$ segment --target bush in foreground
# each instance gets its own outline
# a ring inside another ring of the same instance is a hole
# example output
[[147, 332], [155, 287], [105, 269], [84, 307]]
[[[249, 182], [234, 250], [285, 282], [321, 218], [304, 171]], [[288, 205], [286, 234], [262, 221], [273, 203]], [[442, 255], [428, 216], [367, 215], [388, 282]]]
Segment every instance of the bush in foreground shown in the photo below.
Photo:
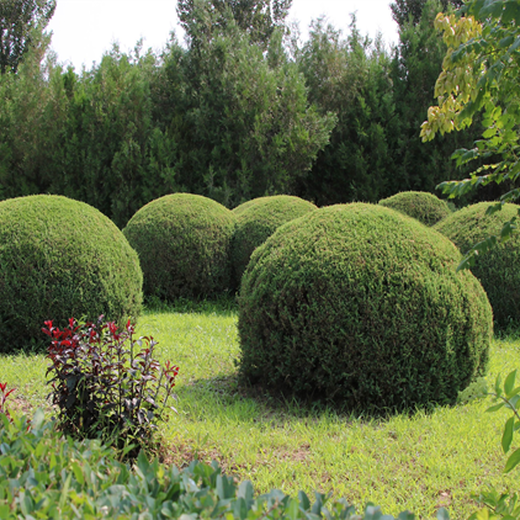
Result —
[[394, 195], [379, 202], [382, 205], [403, 213], [416, 219], [426, 225], [431, 226], [451, 214], [450, 209], [446, 201], [440, 199], [431, 193], [415, 191], [406, 191]]
[[235, 208], [233, 212], [237, 218], [237, 224], [232, 243], [232, 265], [237, 286], [238, 285], [250, 259], [252, 252], [268, 238], [281, 225], [316, 209], [315, 205], [298, 197], [286, 195], [278, 195], [253, 199]]
[[456, 273], [455, 269], [461, 255], [449, 240], [411, 218], [384, 207], [366, 204], [349, 204], [323, 208], [280, 227], [253, 255], [243, 279], [239, 298], [240, 372], [242, 379], [282, 393], [332, 402], [351, 410], [377, 411], [400, 410], [436, 403], [454, 403], [458, 393], [477, 376], [485, 372], [492, 332], [492, 313], [487, 297], [477, 279], [469, 272]]
[[140, 259], [144, 277], [144, 291], [146, 296], [154, 296], [166, 300], [173, 301], [180, 297], [193, 298], [213, 296], [231, 289], [230, 245], [235, 226], [235, 218], [231, 211], [220, 204], [203, 196], [184, 193], [177, 193], [159, 198], [147, 204], [132, 217], [123, 231], [129, 242], [136, 250]]
[[117, 323], [139, 314], [142, 302], [142, 274], [137, 255], [118, 228], [103, 214], [89, 205], [60, 196], [37, 195], [0, 201], [0, 336], [0, 351], [9, 352], [30, 343], [42, 346], [45, 339], [41, 331], [41, 324], [50, 319], [55, 319], [58, 325], [65, 326], [70, 315], [95, 319], [102, 314], [110, 315]]
[[[485, 253], [477, 256], [475, 264], [471, 269], [474, 275], [479, 279], [487, 294], [492, 307], [495, 321], [498, 326], [503, 328], [512, 322], [520, 323], [520, 235], [512, 234], [511, 239], [504, 243], [498, 244]], [[518, 215], [519, 206], [514, 204], [505, 204], [500, 211], [492, 215], [486, 215], [486, 210], [495, 203], [489, 202], [481, 202], [461, 209], [436, 225], [434, 228], [449, 238], [460, 250], [464, 254], [473, 246], [492, 235], [500, 235], [503, 223]]]
[[61, 430], [78, 438], [99, 438], [123, 451], [133, 458], [140, 447], [150, 447], [153, 441], [152, 436], [159, 420], [167, 420], [166, 412], [179, 368], [167, 361], [163, 367], [154, 357], [157, 343], [150, 337], [134, 338], [135, 326], [128, 321], [125, 329], [119, 331], [114, 322], [105, 322], [101, 318], [95, 323], [79, 323], [71, 318], [68, 327], [62, 330], [53, 326], [52, 321], [46, 322], [42, 331], [52, 339], [48, 351], [48, 357], [51, 363], [47, 370], [51, 377], [48, 382], [52, 387], [51, 397], [59, 412], [58, 423]]
[[[77, 441], [63, 438], [45, 418], [39, 410], [30, 422], [25, 418], [15, 417], [11, 424], [5, 415], [0, 415], [0, 519], [7, 520], [22, 518], [96, 519], [101, 518], [127, 519], [140, 518], [159, 519], [176, 518], [280, 519], [284, 518], [317, 520], [324, 517], [330, 520], [381, 519], [380, 508], [368, 506], [364, 515], [356, 515], [354, 508], [343, 499], [333, 499], [319, 493], [315, 493], [315, 501], [311, 502], [304, 492], [300, 492], [297, 498], [291, 497], [278, 490], [255, 497], [253, 485], [247, 480], [237, 485], [232, 477], [223, 475], [215, 462], [211, 466], [195, 462], [180, 472], [175, 466], [165, 467], [156, 460], [150, 462], [142, 451], [132, 467], [116, 460], [114, 451], [95, 441]], [[399, 518], [405, 520], [413, 520], [411, 513], [403, 513]]]

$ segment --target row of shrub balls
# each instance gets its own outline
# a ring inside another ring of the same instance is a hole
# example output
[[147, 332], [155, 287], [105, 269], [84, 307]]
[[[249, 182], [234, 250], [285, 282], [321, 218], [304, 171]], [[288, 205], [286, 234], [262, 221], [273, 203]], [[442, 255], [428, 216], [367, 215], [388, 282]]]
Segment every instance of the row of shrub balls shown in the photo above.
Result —
[[497, 234], [502, 221], [512, 219], [518, 208], [510, 203], [493, 216], [484, 216], [490, 203], [480, 203], [452, 213], [446, 202], [429, 193], [405, 192], [376, 204], [352, 203], [319, 208], [297, 197], [282, 195], [256, 199], [230, 210], [207, 197], [179, 192], [150, 202], [133, 216], [122, 233], [108, 218], [87, 204], [54, 195], [38, 195], [0, 201], [0, 328], [3, 340], [0, 350], [7, 352], [32, 342], [36, 346], [42, 341], [40, 327], [45, 320], [65, 321], [70, 317], [95, 317], [101, 314], [118, 321], [139, 315], [144, 295], [171, 301], [181, 297], [204, 298], [239, 289], [240, 378], [274, 392], [310, 400], [337, 404], [347, 409], [369, 411], [403, 410], [411, 407], [455, 402], [458, 392], [486, 370], [494, 319], [501, 327], [519, 315], [518, 238], [482, 257], [473, 271], [455, 272], [463, 250], [492, 233]]

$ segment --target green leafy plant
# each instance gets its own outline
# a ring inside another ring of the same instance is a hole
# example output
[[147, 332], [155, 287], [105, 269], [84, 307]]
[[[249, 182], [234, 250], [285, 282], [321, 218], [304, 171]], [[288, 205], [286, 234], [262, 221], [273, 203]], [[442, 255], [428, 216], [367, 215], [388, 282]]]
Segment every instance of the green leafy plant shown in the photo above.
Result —
[[[476, 168], [467, 179], [442, 182], [438, 187], [450, 198], [459, 197], [472, 192], [478, 187], [493, 184], [506, 186], [505, 192], [497, 203], [487, 211], [488, 216], [499, 211], [504, 203], [515, 201], [520, 195], [517, 181], [520, 177], [519, 138], [520, 107], [518, 93], [518, 75], [520, 68], [518, 48], [520, 44], [520, 7], [517, 2], [508, 0], [468, 0], [456, 14], [437, 14], [435, 25], [442, 33], [447, 49], [442, 71], [437, 80], [435, 89], [438, 105], [429, 107], [427, 120], [421, 126], [422, 141], [431, 141], [437, 133], [443, 134], [469, 127], [478, 119], [484, 127], [481, 139], [476, 140], [470, 149], [462, 148], [455, 151], [453, 156], [459, 166], [476, 163]], [[467, 253], [459, 268], [474, 265], [475, 257], [494, 247], [498, 241], [505, 241], [516, 227], [516, 216], [504, 222], [501, 232], [474, 245]]]
[[157, 343], [150, 337], [134, 338], [134, 327], [129, 320], [124, 331], [119, 332], [114, 322], [104, 322], [102, 315], [96, 323], [80, 323], [70, 318], [68, 327], [62, 330], [54, 326], [52, 321], [47, 321], [42, 331], [52, 339], [47, 355], [51, 363], [46, 373], [52, 376], [48, 382], [52, 387], [52, 401], [59, 409], [59, 428], [77, 437], [100, 437], [121, 449], [130, 443], [136, 443], [138, 447], [149, 442], [157, 420], [163, 419], [179, 368], [167, 362], [163, 368], [154, 357], [154, 350]]
[[287, 195], [276, 195], [257, 198], [244, 203], [233, 209], [233, 213], [236, 217], [237, 223], [232, 242], [231, 251], [231, 260], [236, 287], [239, 287], [241, 278], [249, 262], [251, 255], [256, 248], [262, 244], [273, 234], [275, 230], [283, 224], [317, 209], [315, 205], [298, 197]]
[[[517, 289], [520, 285], [520, 273], [516, 266], [520, 264], [520, 236], [515, 234], [504, 244], [498, 239], [494, 245], [486, 254], [471, 256], [472, 262], [471, 272], [478, 278], [487, 294], [493, 309], [493, 317], [496, 325], [503, 329], [517, 321], [520, 314], [520, 294]], [[470, 250], [476, 244], [488, 241], [496, 235], [500, 235], [504, 220], [514, 219], [518, 212], [520, 206], [513, 204], [504, 204], [501, 211], [490, 216], [488, 210], [496, 205], [492, 202], [482, 202], [467, 206], [453, 213], [434, 226], [435, 230], [448, 237], [459, 249], [464, 254]]]
[[[482, 380], [478, 383], [473, 398], [478, 398], [488, 396], [492, 398], [495, 404], [487, 408], [486, 412], [496, 412], [504, 408], [511, 411], [512, 415], [506, 421], [502, 436], [501, 443], [504, 454], [508, 454], [511, 450], [514, 434], [520, 430], [520, 386], [515, 386], [517, 370], [510, 372], [503, 383], [500, 374], [496, 379], [493, 391], [489, 392], [484, 382], [484, 387], [481, 386]], [[468, 520], [520, 520], [520, 498], [518, 494], [501, 493], [492, 487], [473, 497], [482, 507], [471, 515]], [[509, 473], [520, 464], [520, 448], [516, 448], [509, 456], [505, 464], [504, 473]], [[449, 513], [442, 507], [437, 514], [437, 520], [449, 520]]]
[[[497, 378], [492, 392], [486, 393], [493, 398], [494, 404], [485, 411], [490, 412], [495, 412], [504, 408], [512, 412], [505, 424], [502, 436], [501, 443], [504, 454], [508, 454], [511, 450], [514, 434], [520, 430], [520, 386], [515, 386], [517, 369], [508, 374], [503, 383], [500, 374]], [[518, 494], [501, 493], [492, 487], [491, 489], [481, 492], [477, 499], [483, 507], [472, 515], [469, 520], [499, 519], [510, 520], [520, 519], [520, 503]], [[504, 468], [504, 473], [509, 473], [520, 464], [520, 448], [517, 448], [509, 455]]]
[[[209, 465], [195, 461], [182, 470], [160, 464], [156, 458], [151, 462], [142, 451], [132, 465], [116, 460], [114, 452], [96, 440], [63, 439], [62, 435], [39, 409], [30, 421], [25, 417], [15, 417], [12, 423], [0, 415], [0, 519], [7, 520], [22, 518], [96, 519], [101, 518], [127, 519], [142, 518], [161, 520], [169, 518], [261, 519], [356, 520], [392, 520], [393, 516], [383, 516], [380, 508], [369, 504], [363, 514], [357, 514], [355, 508], [344, 499], [336, 499], [320, 493], [315, 493], [314, 501], [301, 490], [295, 498], [275, 489], [268, 493], [255, 496], [253, 485], [248, 480], [237, 484], [233, 477], [225, 475], [215, 462]], [[399, 514], [399, 519], [411, 520], [415, 517], [408, 512]]]

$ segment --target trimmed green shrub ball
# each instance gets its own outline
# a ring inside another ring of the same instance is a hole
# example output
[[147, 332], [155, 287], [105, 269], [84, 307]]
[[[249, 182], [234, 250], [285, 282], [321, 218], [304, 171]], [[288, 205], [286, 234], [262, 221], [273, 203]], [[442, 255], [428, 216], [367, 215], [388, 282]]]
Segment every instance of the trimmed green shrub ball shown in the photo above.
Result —
[[110, 320], [121, 322], [127, 318], [136, 318], [140, 311], [142, 302], [142, 275], [137, 255], [118, 228], [105, 215], [87, 204], [60, 196], [37, 195], [0, 201], [0, 311], [1, 351], [8, 352], [29, 344], [40, 346], [49, 342], [41, 331], [45, 320], [54, 320], [54, 324], [64, 328], [70, 317], [96, 320], [102, 313]]
[[298, 197], [285, 195], [277, 195], [257, 198], [247, 202], [235, 208], [233, 212], [237, 218], [237, 225], [233, 239], [231, 257], [235, 280], [238, 285], [250, 259], [252, 252], [268, 238], [281, 225], [316, 209], [315, 205]]
[[379, 202], [382, 205], [398, 211], [414, 218], [426, 225], [431, 226], [448, 216], [451, 212], [447, 202], [428, 192], [412, 191], [406, 191], [394, 195]]
[[[500, 244], [476, 258], [476, 265], [470, 269], [481, 282], [487, 293], [493, 309], [494, 317], [497, 326], [502, 328], [513, 322], [520, 323], [520, 238], [519, 234], [513, 234], [506, 243]], [[482, 202], [464, 208], [452, 214], [447, 218], [436, 225], [434, 228], [449, 238], [460, 250], [464, 254], [474, 245], [493, 235], [500, 235], [503, 223], [518, 215], [519, 206], [514, 204], [505, 204], [502, 210], [490, 216], [485, 215], [487, 208], [495, 203], [489, 202]]]
[[482, 286], [470, 272], [455, 272], [461, 255], [454, 245], [442, 235], [411, 218], [382, 206], [358, 203], [322, 208], [282, 226], [254, 252], [243, 278], [239, 297], [240, 375], [243, 380], [276, 392], [338, 404], [341, 408], [371, 412], [404, 410], [433, 403], [454, 403], [459, 391], [485, 372], [492, 333], [492, 311]]
[[231, 289], [230, 245], [235, 227], [235, 217], [231, 211], [215, 201], [199, 195], [183, 193], [177, 193], [159, 198], [147, 204], [132, 217], [123, 231], [129, 242], [138, 253], [143, 271], [145, 296], [154, 296], [164, 300], [173, 301], [179, 297], [188, 298], [210, 297]]

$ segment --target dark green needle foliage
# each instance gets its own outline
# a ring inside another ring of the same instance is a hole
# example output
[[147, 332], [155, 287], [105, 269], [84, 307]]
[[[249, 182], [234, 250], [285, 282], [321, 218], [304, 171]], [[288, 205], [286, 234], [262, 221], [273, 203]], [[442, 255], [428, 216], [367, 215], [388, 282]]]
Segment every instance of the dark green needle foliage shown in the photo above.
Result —
[[426, 225], [431, 226], [449, 215], [451, 211], [447, 203], [430, 193], [417, 191], [406, 191], [394, 195], [388, 198], [381, 200], [379, 204], [398, 211], [414, 218]]
[[242, 204], [234, 209], [233, 212], [237, 218], [237, 225], [232, 244], [232, 265], [236, 282], [238, 286], [241, 278], [247, 266], [252, 252], [268, 238], [281, 225], [316, 209], [315, 205], [298, 197], [286, 195], [278, 195], [258, 198]]
[[477, 376], [485, 372], [492, 333], [492, 312], [485, 293], [477, 279], [469, 272], [455, 272], [461, 255], [449, 240], [411, 218], [382, 206], [357, 203], [323, 208], [282, 226], [254, 253], [243, 277], [239, 300], [240, 372], [242, 379], [273, 391], [336, 404], [344, 409], [367, 412], [383, 412], [455, 402], [458, 393]]
[[142, 275], [137, 255], [118, 228], [104, 215], [89, 205], [60, 196], [36, 195], [0, 201], [0, 329], [3, 340], [0, 344], [0, 351], [9, 352], [29, 344], [42, 345], [47, 341], [41, 330], [43, 321], [54, 319], [57, 325], [65, 326], [71, 316], [96, 320], [102, 313], [117, 322], [139, 315], [142, 301]]
[[[488, 295], [493, 311], [496, 324], [502, 328], [513, 322], [520, 322], [520, 237], [515, 232], [506, 243], [499, 243], [488, 251], [475, 257], [475, 265], [471, 267], [471, 271], [481, 282]], [[454, 213], [444, 220], [436, 225], [435, 229], [447, 236], [460, 250], [464, 254], [476, 244], [484, 241], [491, 236], [500, 236], [504, 222], [510, 220], [518, 214], [519, 206], [514, 204], [505, 204], [501, 210], [491, 215], [486, 215], [487, 208], [496, 204], [492, 202], [482, 202], [464, 208]]]
[[37, 44], [42, 32], [48, 24], [54, 13], [56, 6], [56, 0], [1, 0], [0, 5], [0, 74], [11, 72], [16, 73], [18, 66], [29, 49]]
[[180, 297], [191, 298], [213, 296], [231, 289], [230, 245], [235, 226], [235, 217], [231, 211], [215, 201], [199, 195], [183, 193], [177, 193], [159, 198], [149, 203], [142, 208], [131, 218], [123, 232], [138, 253], [143, 271], [145, 296], [153, 296], [172, 301]]

